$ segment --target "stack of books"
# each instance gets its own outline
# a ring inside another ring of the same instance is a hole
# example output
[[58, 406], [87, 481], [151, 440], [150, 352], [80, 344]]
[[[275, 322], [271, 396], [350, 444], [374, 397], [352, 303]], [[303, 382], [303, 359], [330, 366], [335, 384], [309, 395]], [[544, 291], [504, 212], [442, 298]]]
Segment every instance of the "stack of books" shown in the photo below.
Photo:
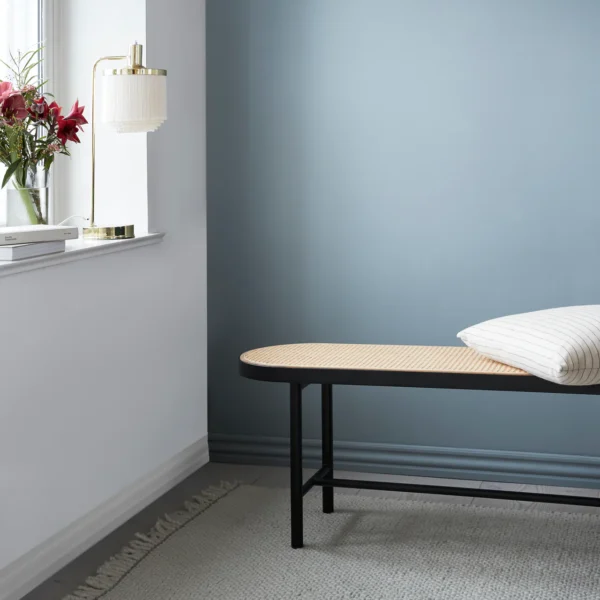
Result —
[[66, 240], [78, 239], [78, 228], [69, 226], [30, 225], [17, 227], [0, 227], [0, 261], [12, 261], [64, 252]]

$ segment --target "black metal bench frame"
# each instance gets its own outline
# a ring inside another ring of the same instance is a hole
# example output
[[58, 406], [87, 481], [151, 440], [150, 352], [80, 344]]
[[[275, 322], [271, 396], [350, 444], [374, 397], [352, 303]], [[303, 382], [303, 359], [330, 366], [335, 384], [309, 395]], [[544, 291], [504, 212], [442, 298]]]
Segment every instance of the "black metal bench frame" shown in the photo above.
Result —
[[[334, 513], [334, 487], [345, 488], [411, 492], [446, 495], [503, 499], [600, 507], [600, 498], [569, 496], [552, 494], [399, 483], [392, 482], [339, 479], [334, 477], [333, 434], [333, 385], [351, 385], [526, 392], [600, 395], [600, 385], [590, 386], [562, 386], [532, 376], [495, 374], [477, 374], [364, 370], [317, 369], [259, 366], [240, 361], [240, 374], [246, 378], [264, 381], [288, 383], [290, 387], [290, 480], [291, 502], [291, 548], [301, 548], [303, 544], [303, 496], [316, 485], [322, 487], [323, 513]], [[322, 388], [322, 466], [314, 475], [304, 482], [302, 467], [302, 390], [310, 384], [319, 384]]]

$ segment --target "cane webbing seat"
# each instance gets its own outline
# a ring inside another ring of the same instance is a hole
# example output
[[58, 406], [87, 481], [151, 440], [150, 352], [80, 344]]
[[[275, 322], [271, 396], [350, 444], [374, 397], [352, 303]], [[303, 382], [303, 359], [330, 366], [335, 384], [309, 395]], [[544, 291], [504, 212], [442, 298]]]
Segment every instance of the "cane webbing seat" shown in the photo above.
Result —
[[330, 369], [464, 374], [528, 376], [525, 371], [488, 359], [465, 347], [439, 346], [384, 345], [359, 344], [307, 343], [266, 347], [248, 351], [241, 356], [242, 362], [253, 365], [263, 367], [298, 369]]

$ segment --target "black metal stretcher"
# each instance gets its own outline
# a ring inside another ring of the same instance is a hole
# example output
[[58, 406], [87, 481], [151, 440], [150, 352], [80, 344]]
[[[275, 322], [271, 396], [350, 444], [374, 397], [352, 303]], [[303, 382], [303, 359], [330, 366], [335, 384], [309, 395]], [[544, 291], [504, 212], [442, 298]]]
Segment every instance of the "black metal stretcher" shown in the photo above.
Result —
[[[334, 512], [334, 487], [505, 499], [575, 505], [600, 506], [600, 498], [569, 496], [552, 494], [357, 480], [334, 478], [332, 385], [352, 385], [531, 392], [600, 395], [600, 385], [588, 386], [562, 386], [530, 375], [522, 370], [487, 359], [464, 347], [372, 345], [360, 344], [295, 344], [256, 349], [244, 353], [240, 358], [240, 374], [246, 378], [264, 381], [289, 383], [290, 387], [290, 479], [291, 501], [291, 548], [301, 548], [303, 544], [303, 496], [314, 486], [323, 487], [323, 513]], [[304, 483], [302, 471], [302, 389], [311, 384], [322, 385], [322, 464], [320, 469]]]

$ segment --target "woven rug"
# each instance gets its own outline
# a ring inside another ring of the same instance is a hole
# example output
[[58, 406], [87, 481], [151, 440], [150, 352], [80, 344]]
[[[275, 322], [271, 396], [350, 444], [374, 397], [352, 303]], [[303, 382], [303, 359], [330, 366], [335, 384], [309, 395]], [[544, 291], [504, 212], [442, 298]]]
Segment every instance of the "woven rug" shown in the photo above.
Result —
[[344, 495], [336, 496], [336, 514], [325, 515], [320, 512], [320, 494], [313, 490], [305, 498], [305, 549], [290, 550], [289, 541], [288, 491], [258, 487], [225, 485], [194, 499], [179, 513], [160, 521], [152, 533], [141, 535], [68, 599], [99, 598], [106, 600], [249, 600], [314, 599], [383, 600], [600, 600], [600, 518], [594, 515], [511, 510]]

